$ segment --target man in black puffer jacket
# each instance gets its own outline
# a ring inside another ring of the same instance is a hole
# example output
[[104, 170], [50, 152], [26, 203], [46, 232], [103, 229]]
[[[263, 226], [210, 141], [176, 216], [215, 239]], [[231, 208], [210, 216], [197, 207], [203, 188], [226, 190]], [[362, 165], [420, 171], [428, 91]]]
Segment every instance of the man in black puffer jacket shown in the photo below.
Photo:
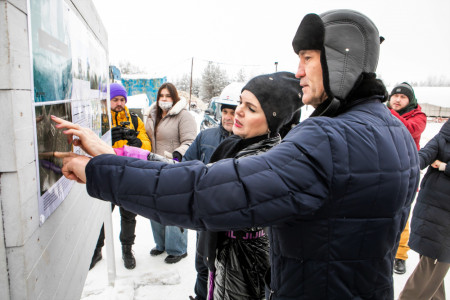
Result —
[[[333, 10], [320, 15], [310, 14], [304, 17], [293, 40], [294, 49], [300, 60], [297, 76], [303, 89], [302, 101], [315, 107], [314, 115], [291, 130], [282, 142], [266, 153], [257, 156], [222, 160], [209, 166], [197, 161], [170, 165], [108, 155], [99, 155], [91, 159], [72, 156], [64, 161], [63, 173], [68, 177], [86, 183], [88, 192], [91, 196], [108, 201], [166, 225], [175, 225], [199, 230], [224, 231], [256, 226], [269, 226], [271, 271], [267, 278], [267, 298], [288, 300], [301, 299], [393, 299], [393, 262], [401, 231], [405, 225], [419, 180], [419, 167], [416, 146], [409, 132], [389, 111], [383, 103], [388, 97], [383, 83], [376, 79], [375, 73], [379, 55], [380, 39], [376, 26], [366, 16], [351, 10]], [[88, 141], [83, 142], [87, 149]]]

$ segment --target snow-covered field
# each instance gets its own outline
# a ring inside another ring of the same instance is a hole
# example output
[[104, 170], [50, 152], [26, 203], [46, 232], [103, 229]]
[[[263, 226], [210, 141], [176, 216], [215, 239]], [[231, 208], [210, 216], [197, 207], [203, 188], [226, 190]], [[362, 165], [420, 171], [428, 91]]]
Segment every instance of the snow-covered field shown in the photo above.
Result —
[[[127, 270], [123, 265], [121, 254], [121, 245], [119, 240], [120, 224], [120, 216], [118, 208], [113, 213], [114, 244], [116, 268], [116, 281], [114, 287], [108, 285], [108, 276], [106, 264], [106, 249], [103, 249], [103, 258], [88, 274], [81, 299], [86, 300], [114, 299], [121, 300], [178, 300], [183, 299], [187, 300], [189, 295], [194, 295], [193, 291], [196, 275], [194, 264], [196, 235], [194, 231], [189, 230], [188, 241], [188, 257], [175, 264], [171, 265], [164, 263], [165, 253], [156, 257], [149, 256], [149, 251], [155, 246], [149, 220], [138, 216], [137, 223], [135, 244], [133, 248], [137, 262], [135, 270]], [[399, 294], [407, 279], [414, 269], [419, 259], [419, 255], [411, 250], [407, 262], [407, 273], [403, 275], [394, 274], [395, 290], [395, 298]], [[422, 135], [421, 147], [438, 132], [443, 123], [428, 123], [425, 131]], [[450, 278], [448, 275], [445, 280], [447, 291], [450, 287]]]

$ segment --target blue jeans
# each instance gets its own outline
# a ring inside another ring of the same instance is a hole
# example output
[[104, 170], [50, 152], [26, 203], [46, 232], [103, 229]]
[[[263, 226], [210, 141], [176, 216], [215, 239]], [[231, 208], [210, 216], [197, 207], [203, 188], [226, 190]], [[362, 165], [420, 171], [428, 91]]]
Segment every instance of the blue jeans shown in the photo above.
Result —
[[168, 255], [179, 256], [185, 254], [187, 251], [187, 229], [183, 229], [183, 233], [181, 228], [177, 226], [164, 226], [157, 222], [150, 220], [151, 225], [153, 234], [154, 240], [156, 244], [156, 249], [162, 251], [166, 251]]

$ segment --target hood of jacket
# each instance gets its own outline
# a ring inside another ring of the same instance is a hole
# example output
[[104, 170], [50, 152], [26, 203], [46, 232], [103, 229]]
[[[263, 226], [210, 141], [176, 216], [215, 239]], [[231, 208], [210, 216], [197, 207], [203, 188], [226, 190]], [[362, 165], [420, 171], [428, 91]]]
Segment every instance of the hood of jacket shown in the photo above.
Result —
[[449, 118], [445, 124], [444, 122], [444, 124], [440, 130], [440, 132], [439, 133], [445, 138], [447, 142], [450, 142], [450, 120]]

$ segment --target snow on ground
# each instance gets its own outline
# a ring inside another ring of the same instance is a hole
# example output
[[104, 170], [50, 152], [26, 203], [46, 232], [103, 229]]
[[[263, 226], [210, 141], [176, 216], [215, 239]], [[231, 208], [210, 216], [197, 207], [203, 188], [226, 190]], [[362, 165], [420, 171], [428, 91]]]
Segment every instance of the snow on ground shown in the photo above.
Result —
[[143, 299], [152, 300], [171, 300], [188, 299], [188, 295], [193, 295], [193, 290], [196, 275], [195, 271], [194, 260], [196, 235], [195, 231], [189, 230], [188, 237], [188, 256], [175, 264], [166, 264], [163, 259], [168, 255], [165, 253], [155, 257], [150, 256], [149, 252], [155, 245], [153, 238], [149, 220], [139, 216], [137, 217], [136, 236], [135, 245], [132, 247], [136, 258], [136, 268], [132, 270], [126, 269], [123, 265], [123, 261], [121, 257], [121, 245], [119, 240], [120, 226], [120, 214], [118, 208], [113, 213], [114, 249], [115, 253], [116, 273], [116, 280], [114, 288], [108, 285], [108, 279], [106, 259], [106, 250], [104, 246], [103, 251], [103, 258], [93, 269], [89, 271], [81, 299], [88, 300], [112, 299], [123, 300], [139, 300]]
[[[86, 300], [101, 300], [105, 299], [126, 300], [187, 300], [189, 295], [194, 295], [193, 290], [196, 277], [196, 273], [194, 264], [196, 235], [194, 231], [189, 230], [188, 237], [188, 256], [176, 264], [171, 265], [164, 263], [165, 253], [156, 257], [149, 256], [149, 251], [155, 246], [149, 220], [139, 216], [137, 217], [136, 238], [133, 248], [138, 266], [133, 270], [127, 270], [123, 265], [121, 254], [121, 245], [119, 240], [120, 224], [120, 216], [118, 208], [113, 213], [114, 246], [116, 269], [116, 281], [114, 287], [108, 285], [108, 276], [106, 264], [106, 250], [103, 248], [103, 258], [88, 274], [81, 299]], [[412, 250], [408, 252], [409, 258], [406, 263], [408, 273], [401, 275], [394, 274], [394, 281], [395, 297], [397, 297], [419, 260], [419, 255]], [[421, 146], [425, 145], [440, 129], [443, 123], [428, 123], [426, 129], [422, 135]], [[445, 278], [446, 290], [450, 290], [450, 275]]]

